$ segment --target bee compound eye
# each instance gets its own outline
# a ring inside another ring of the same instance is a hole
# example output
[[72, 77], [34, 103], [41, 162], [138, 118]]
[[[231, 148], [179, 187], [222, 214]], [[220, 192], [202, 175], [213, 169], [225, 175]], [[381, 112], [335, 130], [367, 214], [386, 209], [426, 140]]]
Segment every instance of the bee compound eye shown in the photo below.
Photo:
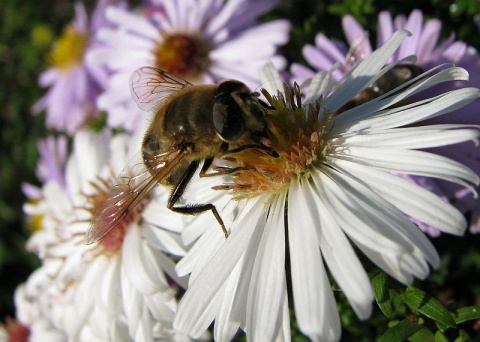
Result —
[[216, 102], [213, 107], [213, 122], [215, 129], [221, 138], [225, 141], [233, 141], [241, 137], [241, 135], [245, 132], [246, 126], [245, 118], [243, 117], [243, 113], [238, 106], [232, 106], [236, 110], [229, 110], [228, 106], [220, 102]]

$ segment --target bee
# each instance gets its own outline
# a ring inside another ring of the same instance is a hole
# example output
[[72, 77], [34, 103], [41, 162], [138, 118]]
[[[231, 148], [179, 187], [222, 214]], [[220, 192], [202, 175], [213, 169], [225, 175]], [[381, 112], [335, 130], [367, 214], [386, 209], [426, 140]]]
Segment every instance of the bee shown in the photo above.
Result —
[[[393, 67], [364, 90], [360, 92], [337, 111], [338, 114], [372, 100], [398, 87], [423, 73], [422, 67], [412, 64], [408, 64], [399, 64]], [[397, 106], [402, 104], [397, 102]]]
[[[365, 89], [356, 95], [353, 99], [348, 102], [336, 112], [340, 113], [357, 106], [372, 100], [398, 87], [423, 73], [423, 69], [417, 65], [409, 63], [401, 63], [394, 66]], [[368, 42], [368, 34], [362, 34], [355, 39], [352, 43], [346, 57], [347, 69], [354, 67], [355, 63], [365, 58], [364, 50], [366, 50], [365, 46]]]
[[86, 244], [91, 244], [101, 239], [127, 215], [155, 185], [160, 184], [172, 189], [166, 205], [171, 210], [178, 213], [194, 215], [211, 210], [227, 239], [228, 232], [215, 206], [210, 203], [185, 205], [178, 203], [195, 173], [200, 168], [199, 176], [203, 177], [236, 172], [240, 168], [228, 167], [218, 167], [210, 171], [215, 158], [250, 149], [256, 149], [275, 156], [274, 151], [262, 144], [262, 138], [266, 136], [266, 104], [259, 100], [258, 93], [254, 93], [242, 82], [235, 80], [228, 80], [216, 85], [194, 85], [180, 78], [153, 67], [142, 67], [134, 72], [130, 79], [130, 89], [134, 100], [140, 109], [153, 113], [153, 118], [144, 136], [139, 156], [128, 164], [115, 181], [111, 191], [96, 211], [84, 239]]

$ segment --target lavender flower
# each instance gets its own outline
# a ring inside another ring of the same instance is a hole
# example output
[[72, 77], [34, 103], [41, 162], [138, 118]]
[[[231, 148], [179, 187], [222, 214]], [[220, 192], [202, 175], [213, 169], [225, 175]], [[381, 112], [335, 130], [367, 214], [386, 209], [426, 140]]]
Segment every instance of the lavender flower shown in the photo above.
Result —
[[96, 45], [94, 35], [100, 28], [108, 24], [104, 17], [105, 8], [116, 0], [99, 0], [90, 18], [88, 18], [84, 4], [80, 2], [75, 3], [75, 18], [64, 30], [60, 38], [56, 41], [48, 58], [50, 68], [42, 73], [39, 78], [39, 84], [48, 90], [44, 96], [33, 105], [32, 110], [36, 114], [46, 110], [46, 127], [73, 134], [81, 126], [85, 124], [91, 119], [97, 117], [99, 113], [96, 106], [96, 99], [106, 84], [107, 76], [106, 70], [96, 63], [85, 59], [86, 51]]
[[112, 73], [107, 89], [100, 97], [98, 103], [100, 108], [107, 111], [109, 125], [115, 127], [119, 126], [129, 130], [134, 130], [142, 120], [144, 113], [134, 104], [129, 91], [129, 77], [135, 69], [145, 66], [153, 66], [186, 79], [193, 83], [214, 83], [227, 78], [236, 78], [251, 86], [258, 86], [258, 69], [271, 59], [279, 69], [286, 65], [284, 58], [275, 54], [276, 47], [287, 41], [290, 24], [285, 20], [278, 20], [260, 24], [256, 23], [256, 17], [276, 4], [278, 0], [245, 1], [231, 0], [226, 1], [208, 0], [185, 0], [180, 2], [171, 0], [155, 0], [142, 12], [125, 10], [112, 7], [107, 9], [106, 15], [114, 27], [101, 30], [97, 38], [104, 44], [90, 53], [89, 60], [103, 62]]

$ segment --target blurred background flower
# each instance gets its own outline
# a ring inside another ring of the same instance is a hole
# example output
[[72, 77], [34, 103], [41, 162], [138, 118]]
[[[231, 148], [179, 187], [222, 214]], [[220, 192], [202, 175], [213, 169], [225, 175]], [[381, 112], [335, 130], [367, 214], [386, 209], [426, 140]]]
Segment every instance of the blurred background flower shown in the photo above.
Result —
[[89, 52], [88, 60], [105, 65], [111, 73], [106, 90], [99, 98], [98, 107], [107, 112], [108, 124], [113, 127], [121, 127], [130, 131], [136, 128], [145, 114], [139, 110], [131, 98], [128, 81], [132, 72], [143, 66], [153, 66], [183, 78], [195, 84], [212, 84], [228, 78], [238, 79], [253, 88], [259, 86], [258, 71], [265, 62], [273, 60], [279, 69], [285, 68], [286, 62], [284, 58], [277, 54], [277, 47], [288, 42], [290, 25], [287, 20], [276, 20], [263, 23], [257, 23], [257, 17], [278, 4], [278, 0], [244, 1], [186, 0], [181, 2], [170, 0], [156, 0], [148, 3], [146, 7], [136, 10], [129, 10], [112, 7], [108, 8], [106, 14], [113, 27], [99, 31], [98, 38], [102, 44]]
[[62, 34], [55, 42], [47, 58], [50, 68], [42, 73], [39, 78], [40, 86], [48, 89], [45, 95], [33, 105], [32, 112], [37, 113], [46, 110], [46, 127], [67, 132], [71, 134], [81, 126], [87, 124], [89, 120], [95, 119], [99, 113], [96, 103], [99, 93], [106, 87], [107, 73], [104, 67], [86, 59], [86, 52], [97, 44], [96, 39], [96, 34], [101, 27], [109, 25], [105, 17], [106, 7], [113, 4], [116, 0], [99, 0], [91, 15], [88, 15], [84, 4], [80, 2], [75, 2], [75, 19], [64, 28]]
[[[116, 340], [120, 336], [130, 336], [131, 340], [161, 338], [169, 340], [186, 339], [183, 335], [177, 335], [172, 328], [173, 317], [176, 307], [177, 286], [186, 286], [185, 281], [177, 277], [174, 268], [174, 263], [165, 253], [178, 257], [184, 254], [179, 235], [183, 225], [180, 217], [167, 210], [164, 205], [168, 191], [158, 187], [156, 194], [144, 199], [143, 203], [115, 228], [113, 232], [96, 244], [86, 246], [83, 241], [93, 213], [109, 190], [109, 186], [133, 154], [139, 150], [140, 143], [139, 136], [117, 135], [113, 138], [108, 131], [97, 133], [80, 129], [74, 136], [73, 151], [69, 156], [64, 176], [66, 184], [61, 184], [55, 179], [47, 180], [42, 187], [40, 198], [24, 207], [28, 219], [41, 221], [38, 228], [27, 241], [27, 248], [38, 255], [43, 265], [32, 274], [23, 287], [24, 300], [36, 304], [41, 313], [42, 320], [49, 323], [44, 329], [56, 328], [64, 333], [68, 339], [82, 340], [95, 338], [99, 340]], [[36, 328], [36, 321], [20, 321], [29, 327]]]

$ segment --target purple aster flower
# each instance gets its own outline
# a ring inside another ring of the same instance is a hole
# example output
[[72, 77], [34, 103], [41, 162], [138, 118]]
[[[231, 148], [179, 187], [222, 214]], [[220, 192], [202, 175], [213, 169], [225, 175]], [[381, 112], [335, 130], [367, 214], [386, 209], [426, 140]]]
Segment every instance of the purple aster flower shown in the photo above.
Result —
[[33, 106], [32, 111], [36, 113], [46, 110], [46, 123], [47, 127], [73, 134], [76, 129], [97, 116], [99, 112], [96, 107], [96, 98], [105, 85], [107, 77], [106, 70], [99, 65], [85, 59], [85, 52], [96, 44], [93, 38], [96, 31], [107, 24], [103, 14], [107, 5], [113, 4], [116, 0], [99, 0], [90, 18], [88, 16], [84, 4], [79, 2], [75, 3], [75, 18], [64, 30], [60, 38], [56, 41], [48, 58], [50, 68], [42, 73], [39, 78], [39, 84], [45, 88], [49, 88], [46, 94]]
[[92, 61], [103, 62], [112, 73], [106, 91], [99, 97], [98, 106], [107, 112], [109, 125], [115, 127], [119, 126], [129, 130], [134, 130], [142, 120], [144, 114], [135, 104], [131, 97], [129, 89], [129, 79], [132, 72], [142, 66], [153, 66], [198, 84], [207, 83], [215, 83], [226, 78], [237, 78], [253, 88], [259, 84], [258, 73], [259, 68], [268, 61], [272, 61], [280, 69], [284, 68], [286, 63], [284, 58], [275, 54], [277, 46], [287, 42], [290, 25], [287, 20], [276, 20], [261, 24], [257, 24], [256, 17], [277, 4], [278, 0], [245, 1], [231, 0], [224, 1], [212, 0], [185, 0], [181, 2], [170, 0], [156, 0], [150, 2], [143, 12], [134, 12], [111, 7], [107, 9], [106, 15], [114, 27], [101, 30], [97, 36], [104, 45], [92, 50], [88, 57]]
[[52, 180], [58, 182], [63, 188], [65, 185], [65, 170], [68, 151], [68, 142], [66, 136], [60, 136], [57, 138], [51, 136], [38, 142], [38, 147], [40, 155], [40, 159], [37, 166], [37, 177], [44, 183]]
[[[48, 138], [40, 140], [37, 145], [40, 154], [40, 158], [37, 164], [36, 176], [44, 184], [52, 181], [58, 183], [62, 188], [65, 187], [65, 172], [68, 150], [68, 142], [66, 136], [60, 136], [56, 138], [52, 136], [48, 137]], [[33, 201], [39, 199], [41, 196], [41, 190], [37, 187], [28, 183], [22, 183], [22, 191], [28, 199]]]
[[[391, 14], [385, 11], [379, 14], [377, 38], [377, 47], [381, 47], [394, 32], [399, 29], [405, 29], [413, 33], [411, 40], [402, 44], [398, 50], [391, 57], [388, 62], [393, 63], [401, 61], [411, 62], [411, 55], [417, 56], [415, 64], [425, 71], [445, 63], [454, 64], [464, 68], [470, 73], [469, 86], [480, 87], [480, 58], [476, 49], [461, 41], [456, 41], [453, 34], [446, 40], [439, 42], [441, 23], [438, 19], [431, 19], [424, 22], [422, 12], [415, 9], [408, 17], [400, 15], [392, 19]], [[314, 70], [299, 64], [293, 64], [290, 71], [297, 82], [302, 82], [314, 75], [316, 71], [327, 71], [337, 63], [342, 63], [331, 75], [338, 81], [357, 63], [372, 53], [372, 47], [369, 40], [369, 33], [351, 16], [346, 15], [343, 19], [343, 28], [348, 44], [335, 40], [330, 40], [322, 34], [316, 35], [315, 46], [309, 45], [305, 46], [303, 50], [304, 57]], [[471, 191], [466, 191], [458, 185], [452, 185], [440, 180], [429, 179], [419, 176], [408, 176], [410, 180], [431, 190], [444, 199], [449, 201], [464, 213], [471, 216], [470, 232], [480, 232], [480, 203]], [[471, 142], [434, 149], [436, 153], [441, 154], [458, 160], [473, 169], [476, 173], [480, 173], [480, 150]], [[479, 103], [473, 103], [447, 115], [426, 120], [426, 124], [442, 124], [447, 123], [470, 124], [480, 124], [480, 117], [476, 114], [480, 109]], [[417, 101], [464, 85], [464, 81], [458, 81], [451, 84], [443, 83], [416, 96]], [[434, 228], [422, 224], [418, 225], [432, 236], [436, 236], [440, 233]]]

